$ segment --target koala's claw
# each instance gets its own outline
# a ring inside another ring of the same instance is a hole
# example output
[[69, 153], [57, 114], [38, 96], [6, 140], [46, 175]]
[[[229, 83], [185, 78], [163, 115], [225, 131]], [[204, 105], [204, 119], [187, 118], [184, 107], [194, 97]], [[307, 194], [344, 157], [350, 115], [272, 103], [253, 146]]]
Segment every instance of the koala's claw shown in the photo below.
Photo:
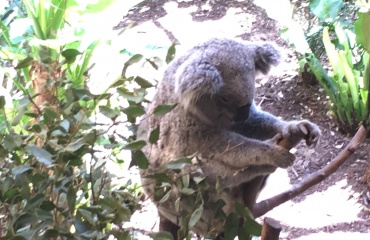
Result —
[[290, 145], [296, 145], [301, 139], [305, 139], [306, 140], [306, 144], [311, 148], [315, 147], [319, 141], [321, 135], [321, 131], [317, 125], [306, 120], [305, 120], [297, 122], [293, 121], [288, 123], [282, 130], [282, 134], [284, 139], [286, 139], [291, 143], [293, 143]]
[[319, 141], [319, 140], [321, 136], [321, 132], [318, 126], [315, 124], [308, 121], [302, 121], [298, 123], [298, 126], [304, 135], [304, 139], [306, 140], [306, 144], [311, 148], [315, 147]]

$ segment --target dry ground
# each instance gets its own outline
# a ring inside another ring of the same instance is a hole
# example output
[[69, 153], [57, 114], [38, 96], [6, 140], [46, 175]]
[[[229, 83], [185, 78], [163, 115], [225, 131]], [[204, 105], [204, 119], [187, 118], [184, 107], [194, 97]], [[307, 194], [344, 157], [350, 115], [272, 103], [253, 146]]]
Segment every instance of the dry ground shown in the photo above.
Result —
[[[306, 118], [316, 123], [321, 127], [323, 135], [320, 144], [314, 149], [308, 149], [302, 143], [294, 149], [297, 159], [293, 167], [287, 171], [277, 171], [273, 176], [261, 198], [266, 198], [287, 189], [293, 184], [324, 166], [340, 152], [351, 139], [339, 132], [333, 120], [328, 113], [330, 104], [321, 88], [317, 85], [311, 86], [305, 85], [297, 74], [297, 64], [293, 52], [280, 37], [278, 32], [280, 27], [275, 20], [271, 19], [263, 9], [250, 0], [239, 1], [205, 0], [185, 0], [181, 1], [152, 0], [143, 2], [132, 9], [114, 29], [121, 29], [132, 23], [137, 23], [136, 27], [126, 31], [125, 41], [151, 42], [160, 46], [167, 45], [172, 41], [180, 45], [179, 50], [211, 37], [223, 37], [257, 41], [273, 41], [280, 47], [285, 58], [283, 63], [271, 73], [269, 77], [258, 79], [256, 101], [264, 109], [284, 119], [297, 119]], [[278, 207], [267, 214], [282, 223], [284, 228], [280, 239], [316, 239], [320, 240], [333, 239], [342, 239], [361, 240], [370, 239], [370, 214], [366, 199], [367, 187], [359, 182], [369, 162], [369, 143], [364, 143], [358, 151], [337, 172], [321, 183], [310, 189], [302, 195]], [[135, 215], [132, 220], [132, 226], [147, 230], [156, 229], [156, 211], [150, 204], [143, 212]], [[258, 2], [267, 3], [276, 14], [283, 13], [282, 0], [274, 1], [263, 0]]]

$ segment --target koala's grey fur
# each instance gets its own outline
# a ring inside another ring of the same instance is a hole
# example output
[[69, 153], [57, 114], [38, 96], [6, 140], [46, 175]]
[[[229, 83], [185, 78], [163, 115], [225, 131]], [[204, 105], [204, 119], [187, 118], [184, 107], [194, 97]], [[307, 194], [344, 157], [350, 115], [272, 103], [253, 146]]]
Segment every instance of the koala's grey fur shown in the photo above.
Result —
[[[156, 94], [139, 128], [139, 138], [147, 139], [151, 131], [159, 126], [160, 130], [159, 141], [144, 148], [145, 153], [149, 160], [149, 168], [141, 173], [145, 193], [153, 199], [154, 187], [153, 179], [147, 177], [160, 170], [160, 166], [178, 158], [196, 153], [196, 158], [200, 163], [201, 169], [211, 186], [215, 185], [218, 178], [219, 189], [235, 189], [242, 184], [256, 177], [269, 175], [278, 167], [286, 168], [292, 164], [295, 156], [276, 144], [277, 140], [274, 136], [279, 133], [285, 138], [294, 137], [299, 130], [298, 125], [302, 124], [309, 130], [306, 140], [309, 145], [316, 143], [320, 135], [320, 131], [317, 126], [307, 121], [295, 122], [288, 122], [280, 120], [270, 114], [257, 109], [254, 102], [254, 84], [256, 72], [267, 74], [271, 66], [279, 63], [280, 55], [273, 45], [266, 43], [243, 43], [226, 39], [213, 39], [196, 46], [180, 57], [173, 61], [165, 72]], [[211, 212], [204, 210], [201, 220], [191, 229], [200, 235], [204, 236], [211, 232], [222, 232], [224, 222], [214, 219]], [[179, 225], [177, 213], [174, 206], [179, 193], [174, 189], [168, 201], [156, 204], [160, 213], [172, 222]], [[212, 198], [225, 200], [226, 205], [223, 209], [226, 215], [233, 211], [236, 202], [242, 203], [240, 196], [226, 192], [220, 192], [211, 187], [209, 191]], [[152, 114], [156, 106], [171, 103], [180, 104], [169, 113], [158, 118]], [[236, 122], [232, 121], [241, 109], [247, 114]], [[192, 206], [188, 206], [190, 212]]]

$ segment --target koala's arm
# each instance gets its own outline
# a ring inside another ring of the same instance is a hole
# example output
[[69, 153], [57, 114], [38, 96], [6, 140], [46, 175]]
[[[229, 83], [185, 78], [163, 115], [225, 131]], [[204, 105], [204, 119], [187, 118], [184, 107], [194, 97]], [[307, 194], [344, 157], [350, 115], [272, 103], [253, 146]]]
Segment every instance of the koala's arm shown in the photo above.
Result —
[[273, 115], [267, 112], [257, 109], [254, 103], [251, 106], [249, 115], [247, 120], [234, 123], [232, 126], [232, 130], [240, 134], [249, 138], [257, 139], [262, 140], [266, 140], [271, 138], [281, 131], [286, 122], [279, 119]]
[[239, 134], [229, 131], [216, 130], [208, 133], [200, 133], [202, 137], [202, 140], [193, 142], [198, 145], [199, 153], [211, 161], [219, 161], [226, 165], [231, 169], [238, 170], [242, 170], [254, 165], [271, 165], [277, 167], [286, 168], [292, 164], [295, 158], [289, 151], [275, 144], [245, 137]]
[[[251, 106], [249, 116], [247, 120], [233, 124], [232, 130], [240, 134], [249, 138], [257, 139], [262, 140], [266, 140], [272, 138], [277, 134], [281, 134], [283, 138], [285, 138], [294, 145], [300, 141], [303, 137], [306, 141], [307, 145], [311, 146], [315, 146], [319, 140], [321, 133], [320, 129], [317, 125], [307, 120], [295, 121], [287, 121], [281, 120], [275, 116], [267, 112], [261, 111], [263, 110], [258, 110], [254, 103]], [[302, 129], [305, 130], [302, 134]]]

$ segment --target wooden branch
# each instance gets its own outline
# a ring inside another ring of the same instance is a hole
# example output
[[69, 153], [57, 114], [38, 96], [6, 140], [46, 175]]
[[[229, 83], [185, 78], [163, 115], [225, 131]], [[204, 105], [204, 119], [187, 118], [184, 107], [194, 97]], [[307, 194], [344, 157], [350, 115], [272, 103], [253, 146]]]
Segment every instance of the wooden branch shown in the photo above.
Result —
[[294, 186], [290, 189], [282, 193], [258, 203], [257, 203], [253, 209], [253, 214], [255, 218], [259, 217], [263, 215], [274, 208], [291, 199], [299, 195], [311, 187], [321, 182], [337, 170], [356, 150], [361, 142], [363, 142], [367, 135], [367, 131], [364, 126], [361, 126], [355, 135], [346, 147], [327, 165], [318, 171], [310, 175], [306, 178]]
[[282, 228], [279, 222], [271, 218], [266, 217], [264, 220], [263, 228], [262, 229], [261, 240], [279, 240], [279, 236], [282, 229]]

